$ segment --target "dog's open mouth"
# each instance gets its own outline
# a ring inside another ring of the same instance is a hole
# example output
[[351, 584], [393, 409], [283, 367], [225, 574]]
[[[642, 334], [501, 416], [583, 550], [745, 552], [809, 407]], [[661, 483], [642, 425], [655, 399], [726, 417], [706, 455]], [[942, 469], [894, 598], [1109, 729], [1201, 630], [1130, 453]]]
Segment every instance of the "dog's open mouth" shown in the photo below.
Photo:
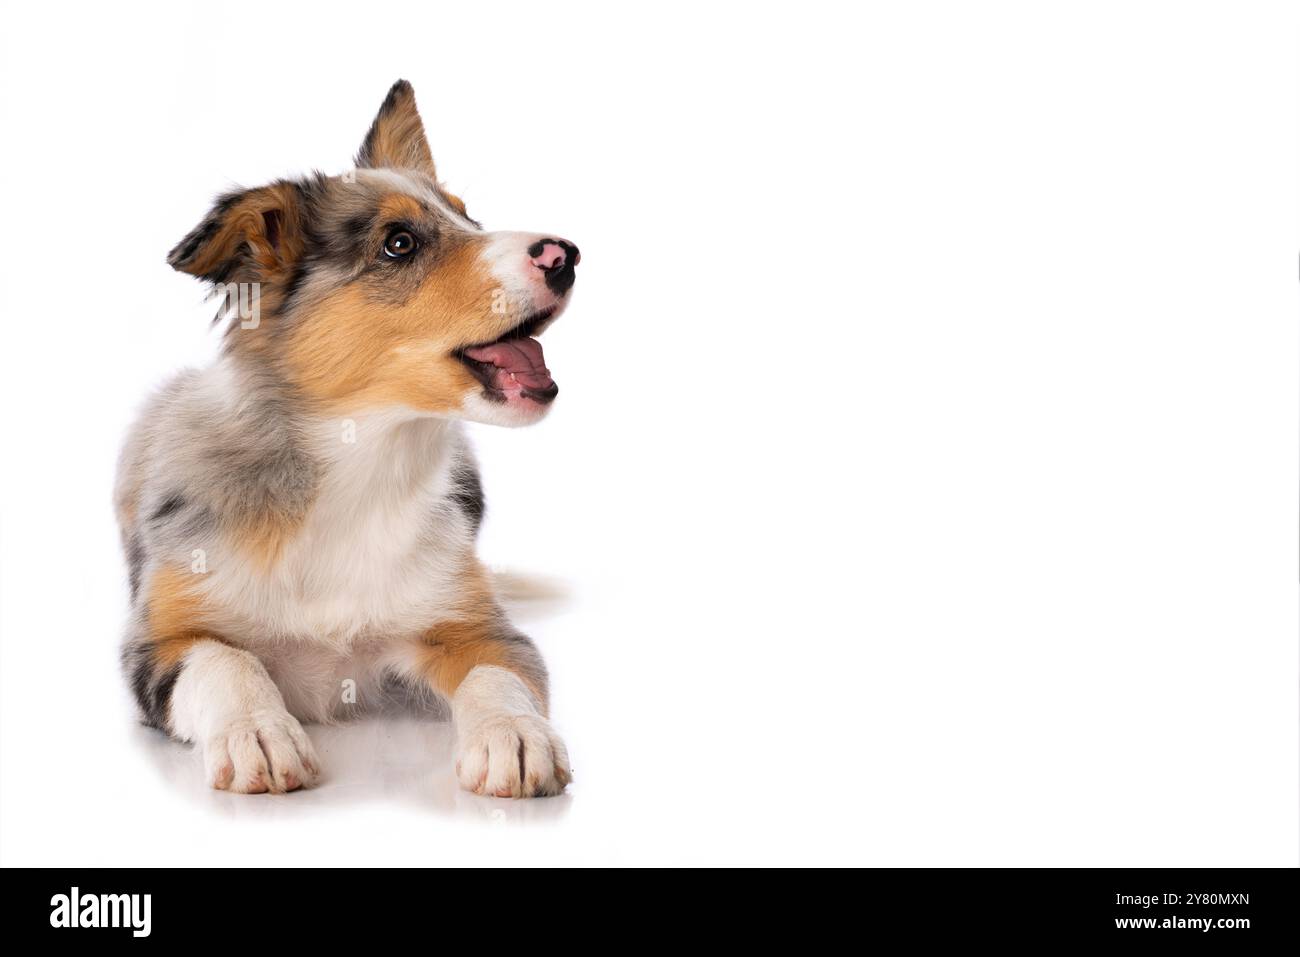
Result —
[[558, 388], [545, 365], [541, 344], [532, 335], [550, 319], [554, 312], [551, 308], [533, 316], [493, 342], [459, 349], [455, 354], [484, 386], [488, 397], [497, 401], [527, 399], [540, 404], [549, 404], [558, 394]]

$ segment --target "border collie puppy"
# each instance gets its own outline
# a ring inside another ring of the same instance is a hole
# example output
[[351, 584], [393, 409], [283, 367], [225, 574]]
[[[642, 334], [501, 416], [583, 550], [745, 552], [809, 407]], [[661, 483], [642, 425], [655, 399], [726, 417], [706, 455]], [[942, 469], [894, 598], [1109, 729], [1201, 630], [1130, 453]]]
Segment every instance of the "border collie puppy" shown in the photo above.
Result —
[[321, 765], [300, 722], [331, 722], [390, 698], [396, 688], [448, 702], [457, 733], [457, 774], [464, 789], [505, 798], [558, 794], [571, 778], [566, 748], [548, 722], [547, 672], [535, 646], [506, 620], [474, 547], [484, 498], [461, 420], [520, 427], [542, 419], [558, 393], [537, 339], [569, 303], [580, 252], [571, 242], [544, 233], [487, 232], [439, 182], [410, 84], [399, 80], [388, 93], [349, 173], [282, 181], [225, 195], [167, 257], [172, 267], [213, 284], [227, 322], [220, 359], [206, 369], [183, 371], [147, 403], [122, 452], [114, 500], [129, 568], [132, 610], [123, 653], [125, 671], [146, 723], [201, 748], [210, 785], [242, 793], [291, 791], [316, 781]]

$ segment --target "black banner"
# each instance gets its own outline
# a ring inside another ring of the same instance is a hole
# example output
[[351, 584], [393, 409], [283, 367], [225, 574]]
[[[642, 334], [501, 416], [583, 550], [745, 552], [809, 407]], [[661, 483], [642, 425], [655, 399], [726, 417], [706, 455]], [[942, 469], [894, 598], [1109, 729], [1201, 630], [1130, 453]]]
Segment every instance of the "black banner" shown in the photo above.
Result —
[[[38, 931], [54, 939], [75, 935], [81, 942], [252, 940], [266, 934], [300, 945], [312, 942], [373, 944], [377, 934], [420, 930], [438, 922], [470, 920], [469, 926], [494, 927], [507, 920], [517, 924], [516, 932], [545, 921], [550, 944], [617, 921], [635, 921], [639, 944], [645, 931], [673, 934], [698, 926], [715, 934], [737, 926], [746, 932], [791, 929], [815, 940], [834, 928], [849, 928], [864, 941], [907, 937], [977, 942], [1134, 942], [1143, 944], [1212, 942], [1221, 947], [1300, 941], [1300, 870], [1137, 869], [1095, 870], [1043, 869], [864, 870], [847, 873], [730, 875], [723, 890], [712, 875], [693, 887], [693, 875], [677, 876], [656, 890], [657, 876], [636, 877], [637, 888], [619, 892], [620, 881], [605, 879], [606, 890], [594, 902], [584, 879], [493, 871], [456, 875], [414, 870], [40, 870], [8, 873], [4, 907], [6, 925], [23, 935]], [[591, 924], [591, 903], [596, 903], [600, 921]]]

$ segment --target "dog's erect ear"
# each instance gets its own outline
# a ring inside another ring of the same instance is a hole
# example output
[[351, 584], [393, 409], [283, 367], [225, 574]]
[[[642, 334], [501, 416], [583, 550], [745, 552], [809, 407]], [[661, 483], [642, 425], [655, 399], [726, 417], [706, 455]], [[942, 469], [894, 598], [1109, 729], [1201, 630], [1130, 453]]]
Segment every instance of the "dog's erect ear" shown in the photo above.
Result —
[[406, 80], [398, 80], [391, 88], [370, 128], [356, 157], [356, 167], [361, 168], [373, 168], [384, 167], [418, 169], [436, 178], [433, 160], [416, 104], [412, 86]]
[[235, 281], [273, 280], [284, 277], [303, 252], [304, 203], [300, 189], [293, 182], [281, 181], [265, 187], [231, 192], [221, 197], [201, 223], [186, 236], [168, 255], [168, 263], [176, 269], [215, 283]]

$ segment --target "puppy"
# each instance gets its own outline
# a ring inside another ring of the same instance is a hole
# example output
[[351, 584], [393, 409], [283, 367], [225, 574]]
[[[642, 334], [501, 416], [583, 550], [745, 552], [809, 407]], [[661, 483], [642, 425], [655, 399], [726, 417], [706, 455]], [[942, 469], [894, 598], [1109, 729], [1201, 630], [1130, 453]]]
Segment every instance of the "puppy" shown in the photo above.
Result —
[[521, 427], [545, 416], [558, 392], [536, 338], [562, 313], [571, 296], [580, 252], [571, 242], [545, 234], [485, 231], [439, 182], [410, 84], [400, 80], [389, 91], [356, 157], [356, 169], [341, 176], [316, 175], [228, 193], [169, 254], [170, 265], [214, 285], [227, 324], [220, 358], [207, 368], [182, 372], [151, 399], [130, 433], [120, 459], [115, 502], [129, 570], [132, 612], [121, 660], [145, 722], [202, 749], [207, 779], [214, 788], [246, 793], [291, 791], [315, 782], [321, 765], [300, 722], [337, 720], [403, 691], [448, 701], [457, 732], [457, 772], [461, 786], [477, 793], [516, 798], [559, 794], [571, 778], [566, 748], [548, 722], [548, 675], [536, 647], [505, 618], [474, 546], [484, 507], [479, 477], [461, 420]]

